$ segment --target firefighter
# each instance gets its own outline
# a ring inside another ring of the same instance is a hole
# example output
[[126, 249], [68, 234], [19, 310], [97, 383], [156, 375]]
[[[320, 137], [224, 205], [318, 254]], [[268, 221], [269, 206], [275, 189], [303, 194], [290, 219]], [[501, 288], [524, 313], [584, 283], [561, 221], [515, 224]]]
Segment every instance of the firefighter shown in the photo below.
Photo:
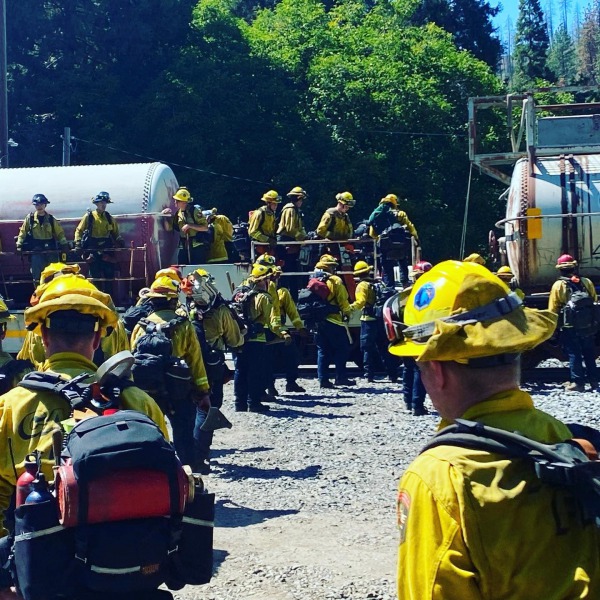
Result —
[[274, 190], [270, 190], [263, 195], [261, 199], [265, 204], [252, 212], [249, 223], [248, 233], [251, 239], [256, 242], [260, 242], [261, 246], [256, 246], [256, 253], [260, 254], [269, 250], [274, 253], [277, 245], [276, 238], [277, 223], [276, 212], [277, 206], [282, 200], [280, 195]]
[[[193, 433], [197, 406], [206, 411], [210, 408], [210, 389], [200, 346], [193, 326], [188, 319], [182, 319], [174, 328], [170, 336], [173, 358], [184, 360], [191, 374], [192, 392], [186, 397], [173, 397], [168, 390], [165, 405], [168, 409], [168, 416], [173, 432], [173, 440], [178, 454], [183, 464], [193, 464], [194, 456], [194, 442]], [[153, 282], [147, 296], [148, 300], [152, 305], [153, 311], [145, 319], [157, 325], [165, 325], [178, 317], [175, 311], [178, 302], [179, 286], [174, 280], [166, 276], [161, 276]], [[131, 347], [134, 352], [137, 345], [146, 332], [143, 320], [134, 327], [131, 338]]]
[[65, 237], [63, 229], [59, 222], [50, 214], [46, 210], [49, 201], [44, 194], [35, 194], [31, 200], [36, 210], [28, 215], [21, 226], [16, 242], [16, 252], [30, 252], [31, 271], [35, 287], [39, 284], [41, 273], [45, 267], [58, 260], [57, 250], [60, 245], [61, 253], [66, 253], [69, 249], [69, 244]]
[[389, 354], [382, 320], [375, 315], [375, 305], [377, 298], [376, 284], [372, 274], [374, 269], [364, 261], [358, 261], [354, 267], [354, 277], [359, 281], [355, 293], [356, 300], [349, 306], [352, 311], [361, 310], [360, 348], [363, 358], [363, 368], [368, 382], [374, 382], [375, 372], [379, 362], [384, 366], [391, 382], [398, 381], [398, 360]]
[[249, 331], [240, 352], [235, 354], [235, 369], [234, 384], [235, 406], [236, 412], [247, 412], [263, 413], [269, 411], [269, 407], [262, 402], [265, 390], [269, 386], [268, 356], [266, 349], [267, 338], [266, 333], [270, 328], [270, 324], [272, 309], [272, 300], [268, 288], [272, 268], [256, 263], [252, 268], [248, 283], [252, 289], [252, 293], [248, 293], [244, 301], [244, 311], [249, 321]]
[[229, 263], [229, 252], [228, 247], [232, 246], [234, 227], [227, 215], [219, 214], [216, 208], [211, 209], [203, 211], [204, 216], [206, 217], [211, 238], [207, 262], [211, 264]]
[[[424, 405], [426, 395], [426, 391], [422, 381], [419, 369], [414, 358], [407, 356], [403, 358], [402, 386], [404, 403], [408, 411], [414, 416], [424, 416], [430, 413]], [[413, 282], [415, 282], [425, 273], [431, 270], [432, 264], [427, 261], [418, 261], [413, 268]], [[404, 308], [412, 287], [404, 289], [401, 293], [400, 307]]]
[[0, 295], [0, 395], [5, 393], [16, 386], [26, 373], [30, 372], [34, 367], [33, 363], [28, 360], [14, 360], [10, 354], [2, 349], [2, 343], [6, 336], [9, 322], [16, 321], [16, 317], [11, 314], [4, 299]]
[[[469, 447], [465, 445], [442, 445], [426, 450], [407, 468], [400, 482], [397, 507], [399, 531], [398, 598], [405, 600], [429, 600], [441, 598], [600, 598], [600, 549], [598, 529], [593, 519], [584, 519], [573, 499], [573, 490], [540, 482], [529, 460]], [[480, 265], [447, 260], [435, 266], [415, 283], [408, 299], [402, 324], [395, 313], [389, 315], [388, 323], [397, 336], [389, 351], [399, 356], [415, 357], [429, 396], [441, 419], [440, 430], [460, 418], [519, 433], [533, 440], [550, 444], [572, 438], [569, 428], [551, 416], [534, 408], [530, 394], [520, 389], [520, 355], [551, 337], [556, 324], [556, 315], [550, 311], [530, 309], [497, 277]]]
[[[198, 269], [190, 275], [189, 295], [186, 297], [189, 315], [203, 349], [203, 356], [211, 393], [211, 406], [221, 408], [223, 403], [224, 376], [226, 372], [225, 351], [240, 349], [244, 342], [243, 334], [227, 303], [216, 288], [214, 279], [205, 269]], [[205, 431], [201, 429], [208, 412], [197, 406], [194, 430], [195, 460], [195, 471], [206, 474], [210, 471], [209, 459], [213, 435], [213, 431]]]
[[[549, 309], [559, 316], [558, 327], [558, 339], [563, 349], [569, 358], [570, 381], [565, 384], [566, 391], [584, 392], [586, 380], [594, 391], [598, 390], [598, 371], [595, 360], [596, 352], [595, 335], [598, 329], [595, 319], [594, 307], [590, 304], [597, 302], [597, 294], [593, 283], [590, 279], [577, 275], [577, 269], [578, 263], [570, 254], [563, 254], [557, 259], [556, 268], [559, 272], [559, 276], [552, 286], [549, 298]], [[576, 292], [585, 295], [584, 303], [588, 305], [590, 323], [584, 323], [585, 327], [579, 327], [577, 322], [572, 322], [566, 309]]]
[[472, 253], [465, 258], [464, 257], [463, 262], [473, 263], [478, 264], [482, 266], [485, 266], [486, 262], [485, 260], [480, 254], [476, 253]]
[[[283, 208], [280, 215], [277, 237], [277, 242], [301, 242], [307, 239], [307, 234], [303, 222], [303, 213], [301, 209], [305, 200], [308, 198], [307, 192], [300, 187], [294, 187], [287, 195], [289, 201]], [[280, 247], [279, 255], [283, 261], [283, 268], [285, 272], [297, 272], [300, 270], [299, 257], [301, 247], [298, 243]], [[302, 276], [288, 276], [285, 281], [286, 285], [290, 291], [293, 300], [297, 301], [299, 288], [302, 287]]]
[[[403, 288], [410, 285], [408, 274], [408, 265], [411, 258], [411, 244], [407, 233], [415, 239], [415, 244], [419, 244], [418, 234], [416, 229], [405, 211], [399, 209], [397, 196], [391, 193], [382, 198], [378, 206], [371, 214], [367, 222], [369, 226], [369, 235], [378, 241], [378, 246], [381, 256], [381, 272], [384, 283], [390, 287], [395, 287], [395, 278], [394, 267], [399, 266], [400, 283]], [[385, 237], [380, 237], [383, 232], [390, 233]]]
[[516, 279], [512, 271], [509, 266], [501, 266], [496, 273], [496, 276], [508, 285], [521, 299], [525, 298], [524, 292], [518, 287]]
[[178, 249], [178, 264], [185, 265], [205, 264], [207, 261], [210, 242], [208, 223], [200, 205], [195, 205], [190, 192], [186, 187], [180, 187], [173, 196], [177, 210], [173, 216], [172, 211], [169, 207], [162, 211], [163, 216], [170, 217], [170, 225], [180, 236]]
[[325, 211], [316, 230], [316, 232], [319, 238], [334, 241], [344, 241], [352, 238], [353, 232], [353, 227], [348, 212], [356, 203], [351, 193], [346, 191], [336, 195], [336, 206]]
[[[282, 347], [278, 347], [275, 353], [273, 362], [282, 365], [286, 380], [286, 392], [298, 393], [307, 391], [297, 383], [298, 372], [301, 356], [301, 352], [298, 340], [306, 340], [308, 336], [308, 331], [298, 313], [297, 308], [290, 291], [285, 287], [277, 287], [277, 293], [280, 310], [280, 319], [284, 330], [280, 333], [284, 343]], [[282, 271], [281, 267], [275, 266], [272, 281], [277, 285], [281, 277]], [[298, 336], [291, 336], [285, 327], [288, 317]], [[277, 395], [275, 387], [275, 377], [273, 376], [269, 390]]]
[[[353, 386], [357, 383], [347, 377], [346, 367], [351, 345], [351, 339], [347, 323], [351, 314], [351, 310], [348, 298], [348, 293], [340, 277], [334, 274], [339, 265], [334, 256], [324, 254], [315, 265], [315, 269], [319, 269], [327, 273], [326, 283], [330, 291], [327, 301], [339, 309], [324, 320], [318, 322], [315, 338], [317, 349], [317, 367], [319, 383], [322, 389], [330, 389], [336, 386]], [[335, 385], [329, 380], [329, 367], [332, 360], [335, 366]]]
[[118, 248], [124, 248], [125, 244], [123, 239], [119, 232], [118, 224], [106, 209], [112, 201], [108, 192], [102, 191], [95, 196], [92, 200], [96, 208], [88, 211], [82, 218], [75, 231], [75, 248], [82, 253], [82, 257], [89, 265], [89, 272], [91, 279], [98, 280], [98, 288], [107, 293], [112, 294], [117, 261], [113, 249]]

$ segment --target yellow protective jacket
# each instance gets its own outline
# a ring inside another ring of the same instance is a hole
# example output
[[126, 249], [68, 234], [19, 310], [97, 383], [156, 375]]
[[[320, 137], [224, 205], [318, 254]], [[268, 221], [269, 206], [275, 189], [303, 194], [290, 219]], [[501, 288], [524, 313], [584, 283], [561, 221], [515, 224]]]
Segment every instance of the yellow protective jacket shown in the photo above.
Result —
[[[561, 278], [554, 282], [550, 291], [548, 308], [556, 314], [560, 314], [561, 311], [567, 303], [571, 295], [571, 291], [566, 281]], [[581, 282], [588, 293], [595, 302], [597, 301], [597, 294], [593, 282], [589, 279], [584, 277], [580, 277]]]
[[[63, 229], [58, 220], [48, 213], [43, 216], [43, 223], [40, 223], [40, 218], [36, 211], [26, 217], [20, 228], [16, 243], [17, 249], [21, 248], [26, 237], [30, 231], [34, 240], [50, 240], [54, 239], [59, 245], [64, 246], [68, 245]], [[33, 225], [30, 224], [32, 214], [33, 216]]]
[[351, 311], [358, 310], [364, 311], [361, 315], [360, 320], [368, 321], [372, 321], [376, 320], [373, 314], [372, 308], [375, 304], [376, 300], [376, 292], [373, 280], [368, 280], [362, 279], [357, 285], [355, 291], [355, 300], [350, 306]]
[[87, 231], [89, 224], [88, 219], [90, 215], [93, 220], [91, 233], [91, 237], [100, 239], [111, 238], [115, 244], [119, 243], [123, 243], [123, 239], [120, 235], [118, 225], [114, 217], [110, 214], [110, 223], [105, 210], [101, 215], [96, 209], [83, 216], [75, 231], [74, 239], [76, 245], [80, 244], [84, 233]]
[[[16, 479], [9, 448], [9, 438], [11, 445], [18, 477], [24, 470], [24, 463], [26, 455], [37, 450], [41, 455], [43, 471], [48, 481], [54, 480], [52, 469], [53, 461], [51, 438], [51, 432], [72, 415], [72, 408], [64, 398], [50, 392], [31, 391], [21, 387], [17, 387], [0, 397], [0, 513], [4, 513], [8, 507], [16, 484]], [[168, 433], [163, 413], [153, 399], [140, 389], [132, 386], [123, 390], [120, 397], [122, 409], [136, 410], [149, 416], [160, 428], [168, 440]], [[93, 373], [97, 370], [94, 364], [79, 354], [67, 352], [54, 354], [43, 364], [42, 371], [56, 373], [70, 378], [85, 372]]]
[[214, 237], [209, 249], [208, 263], [224, 262], [228, 262], [228, 253], [226, 247], [226, 242], [231, 242], [233, 238], [233, 225], [229, 219], [224, 215], [216, 214], [211, 224], [214, 232]]
[[317, 234], [320, 238], [332, 240], [346, 240], [351, 238], [353, 233], [353, 227], [348, 214], [339, 212], [335, 207], [326, 210], [321, 219], [316, 231]]
[[[184, 359], [189, 367], [193, 382], [197, 389], [203, 392], [209, 392], [209, 385], [200, 345], [193, 326], [189, 320], [185, 320], [178, 324], [173, 331], [171, 337], [173, 357]], [[178, 317], [174, 310], [167, 309], [163, 309], [151, 313], [146, 319], [158, 324], [168, 322]], [[131, 347], [132, 351], [135, 349], [137, 340], [146, 332], [141, 324], [137, 324], [134, 328], [131, 337]]]
[[304, 329], [304, 323], [300, 317], [295, 303], [288, 288], [278, 288], [277, 291], [280, 307], [281, 321], [284, 326], [288, 317], [296, 330]]
[[229, 308], [222, 304], [211, 309], [204, 314], [202, 320], [206, 341], [211, 347], [224, 351], [228, 348], [237, 348], [243, 345], [244, 339], [237, 322], [232, 316]]
[[342, 319], [342, 315], [345, 317], [349, 317], [351, 313], [348, 294], [347, 290], [341, 278], [336, 275], [330, 275], [326, 282], [327, 286], [329, 287], [330, 291], [327, 301], [339, 308], [340, 312], [333, 313], [328, 316], [326, 320], [341, 326], [346, 326]]
[[[426, 451], [415, 459], [401, 478], [398, 500], [398, 518], [400, 533], [398, 572], [398, 598], [404, 600], [557, 600], [581, 598], [600, 598], [600, 535], [594, 524], [583, 525], [567, 490], [539, 484], [531, 463], [483, 451], [449, 446], [441, 446]], [[506, 430], [516, 430], [536, 441], [554, 443], [570, 438], [571, 434], [565, 425], [549, 415], [534, 408], [531, 397], [524, 391], [513, 389], [495, 395], [467, 410], [462, 417]]]
[[45, 348], [44, 348], [41, 336], [31, 331], [27, 331], [21, 348], [17, 355], [17, 359], [28, 360], [32, 362], [36, 369], [40, 369], [45, 360]]
[[101, 348], [105, 360], [122, 351], [126, 350], [130, 350], [130, 343], [123, 321], [119, 319], [116, 326], [109, 335], [105, 336], [101, 339]]
[[178, 210], [173, 218], [173, 229], [180, 232], [180, 244], [183, 244], [185, 240], [190, 240], [192, 247], [203, 246], [206, 241], [201, 232], [194, 230], [190, 230], [186, 233], [181, 232], [181, 228], [187, 224], [208, 227], [207, 218], [203, 215], [201, 207], [193, 205], [187, 206], [185, 210]]
[[264, 243], [271, 243], [275, 241], [276, 225], [276, 214], [265, 205], [253, 211], [249, 221], [248, 234], [253, 240]]
[[246, 340], [246, 343], [253, 342], [257, 342], [266, 343], [266, 329], [276, 333], [273, 327], [272, 309], [272, 297], [270, 293], [265, 291], [260, 291], [256, 294], [251, 296], [249, 310], [248, 309], [249, 318], [252, 323], [260, 323], [263, 327], [263, 331], [257, 335]]
[[279, 226], [277, 230], [278, 235], [298, 241], [302, 241], [306, 239], [307, 235], [303, 223], [303, 215], [301, 210], [297, 208], [295, 204], [291, 202], [284, 206], [281, 212], [279, 222]]

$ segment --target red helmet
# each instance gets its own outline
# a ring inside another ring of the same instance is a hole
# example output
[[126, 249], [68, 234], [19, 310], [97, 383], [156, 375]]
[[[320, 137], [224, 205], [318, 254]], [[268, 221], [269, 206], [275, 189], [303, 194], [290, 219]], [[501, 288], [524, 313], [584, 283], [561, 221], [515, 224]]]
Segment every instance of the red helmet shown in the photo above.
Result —
[[568, 269], [576, 267], [578, 263], [571, 255], [567, 254], [562, 254], [557, 260], [556, 269]]
[[413, 268], [413, 273], [417, 273], [422, 274], [432, 269], [432, 265], [431, 263], [427, 261], [421, 260], [416, 263]]

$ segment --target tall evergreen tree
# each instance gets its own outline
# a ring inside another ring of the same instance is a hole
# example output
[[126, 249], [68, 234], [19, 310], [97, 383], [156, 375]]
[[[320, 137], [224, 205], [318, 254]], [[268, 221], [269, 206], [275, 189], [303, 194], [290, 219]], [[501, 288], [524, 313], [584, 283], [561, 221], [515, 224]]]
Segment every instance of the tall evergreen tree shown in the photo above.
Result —
[[549, 38], [544, 15], [539, 0], [519, 0], [519, 16], [517, 22], [515, 41], [515, 48], [513, 57], [514, 73], [512, 84], [513, 89], [522, 90], [534, 84], [536, 79], [547, 79], [548, 71], [546, 66], [547, 56], [549, 49]]
[[588, 85], [597, 85], [600, 80], [598, 73], [598, 62], [600, 54], [600, 19], [597, 4], [593, 8], [586, 10], [583, 22], [579, 31], [577, 50], [579, 69], [579, 73], [582, 83]]
[[451, 0], [421, 0], [411, 20], [411, 24], [422, 25], [430, 22], [436, 24], [453, 35], [455, 43], [459, 48], [468, 50], [476, 57], [485, 62], [494, 69], [498, 68], [502, 53], [502, 45], [492, 21], [500, 11], [500, 7], [493, 7], [485, 0], [463, 0], [459, 2]]
[[576, 50], [573, 41], [563, 23], [556, 32], [548, 54], [547, 66], [549, 70], [553, 75], [553, 80], [562, 85], [570, 85], [576, 82], [577, 76], [577, 59]]

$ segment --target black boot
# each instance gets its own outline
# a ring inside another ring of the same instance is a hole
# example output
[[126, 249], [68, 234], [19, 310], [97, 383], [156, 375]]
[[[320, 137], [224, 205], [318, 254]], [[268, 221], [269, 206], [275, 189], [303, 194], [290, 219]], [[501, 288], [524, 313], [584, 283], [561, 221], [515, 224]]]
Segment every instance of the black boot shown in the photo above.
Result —
[[325, 379], [321, 380], [320, 381], [320, 388], [323, 389], [334, 389], [335, 386], [329, 380]]

